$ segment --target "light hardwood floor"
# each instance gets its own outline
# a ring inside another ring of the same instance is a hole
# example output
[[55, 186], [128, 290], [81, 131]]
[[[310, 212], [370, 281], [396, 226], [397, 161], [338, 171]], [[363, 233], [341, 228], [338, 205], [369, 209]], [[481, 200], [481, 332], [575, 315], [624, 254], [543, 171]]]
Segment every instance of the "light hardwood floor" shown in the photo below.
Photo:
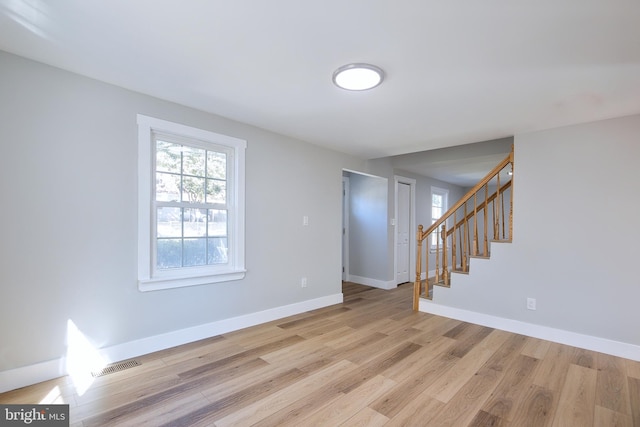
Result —
[[137, 358], [142, 365], [96, 379], [87, 392], [78, 396], [70, 379], [65, 377], [0, 395], [0, 403], [70, 403], [72, 426], [407, 426], [640, 426], [640, 363], [441, 317], [411, 311], [411, 284], [407, 284], [389, 292], [346, 282], [344, 303]]

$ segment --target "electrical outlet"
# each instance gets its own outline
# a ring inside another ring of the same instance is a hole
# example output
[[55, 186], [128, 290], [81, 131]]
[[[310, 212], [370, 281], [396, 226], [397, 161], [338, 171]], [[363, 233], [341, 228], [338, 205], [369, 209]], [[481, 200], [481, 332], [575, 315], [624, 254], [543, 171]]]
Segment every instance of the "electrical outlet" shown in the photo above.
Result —
[[532, 310], [536, 310], [536, 299], [534, 298], [527, 298], [527, 309]]
[[303, 226], [308, 226], [309, 224], [309, 217], [305, 215], [304, 217], [303, 215]]
[[306, 277], [302, 277], [301, 280], [301, 287], [303, 288], [307, 287], [307, 279]]

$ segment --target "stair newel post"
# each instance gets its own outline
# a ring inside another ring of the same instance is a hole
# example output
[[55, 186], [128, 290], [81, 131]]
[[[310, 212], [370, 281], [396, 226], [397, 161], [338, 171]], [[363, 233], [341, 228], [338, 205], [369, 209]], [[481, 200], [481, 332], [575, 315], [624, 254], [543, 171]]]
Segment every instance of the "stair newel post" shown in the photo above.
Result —
[[446, 222], [444, 222], [441, 229], [442, 245], [443, 245], [442, 250], [442, 257], [443, 255], [442, 264], [442, 272], [443, 282], [445, 286], [449, 286], [449, 277], [447, 265], [447, 251], [446, 247], [447, 241], [446, 226]]
[[494, 210], [494, 239], [499, 241], [499, 225], [500, 221], [498, 201], [500, 197], [500, 175], [498, 172], [497, 176], [497, 180], [496, 197], [493, 202]]
[[485, 196], [484, 213], [484, 231], [483, 252], [483, 256], [488, 256], [488, 215], [489, 211], [488, 204], [488, 184], [485, 184], [484, 189]]
[[456, 236], [457, 214], [457, 210], [453, 215], [453, 220], [452, 241], [452, 270], [456, 270], [457, 266], [456, 251]]
[[474, 214], [473, 218], [474, 222], [474, 228], [473, 249], [473, 256], [477, 256], [478, 254], [478, 237], [477, 204], [477, 193], [478, 192], [474, 193]]
[[[433, 233], [436, 233], [436, 239], [435, 266], [435, 283], [439, 283], [440, 281], [440, 272], [439, 268], [440, 264], [440, 237], [438, 234], [438, 230], [436, 227], [433, 231]], [[427, 274], [428, 276], [428, 271]]]
[[[416, 238], [417, 244], [416, 267], [416, 275], [414, 284], [413, 307], [413, 311], [418, 311], [419, 299], [422, 292], [421, 276], [422, 260], [422, 254], [423, 238], [422, 234], [423, 230], [423, 226], [419, 224]], [[426, 287], [426, 291], [428, 294], [428, 279], [427, 282]], [[427, 252], [427, 263], [428, 261], [428, 250]]]

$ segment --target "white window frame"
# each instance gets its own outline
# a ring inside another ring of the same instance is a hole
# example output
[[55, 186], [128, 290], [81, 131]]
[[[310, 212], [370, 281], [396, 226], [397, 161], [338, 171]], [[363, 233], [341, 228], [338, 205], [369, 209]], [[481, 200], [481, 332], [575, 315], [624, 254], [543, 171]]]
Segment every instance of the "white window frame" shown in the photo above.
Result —
[[[443, 198], [443, 210], [442, 214], [446, 213], [449, 208], [448, 205], [448, 198], [449, 190], [447, 189], [431, 186], [431, 205], [431, 224], [435, 223], [438, 218], [434, 218], [433, 209], [433, 194], [441, 195]], [[429, 237], [429, 242], [431, 251], [434, 252], [436, 251], [437, 245], [433, 243], [433, 237]], [[438, 228], [436, 235], [440, 238], [440, 228]], [[442, 250], [442, 243], [440, 243], [440, 250]]]
[[[138, 130], [138, 288], [142, 292], [229, 281], [245, 278], [245, 159], [246, 141], [241, 139], [138, 114], [137, 118]], [[153, 133], [169, 134], [182, 139], [193, 140], [197, 145], [206, 146], [212, 144], [230, 149], [232, 166], [228, 179], [230, 186], [227, 192], [229, 210], [228, 215], [228, 264], [162, 269], [155, 269], [155, 253], [156, 249], [154, 188], [155, 176], [155, 153]]]

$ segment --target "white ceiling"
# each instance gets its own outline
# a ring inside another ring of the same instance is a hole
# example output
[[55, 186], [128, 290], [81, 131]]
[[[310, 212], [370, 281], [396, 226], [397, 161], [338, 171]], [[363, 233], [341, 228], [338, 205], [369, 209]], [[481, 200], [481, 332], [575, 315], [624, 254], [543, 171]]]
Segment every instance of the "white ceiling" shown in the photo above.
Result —
[[[525, 2], [502, 0], [395, 0], [326, 0], [320, 1], [264, 0], [0, 0], [0, 49], [84, 75], [362, 157], [375, 158], [511, 136], [518, 133], [631, 114], [640, 113], [640, 0], [541, 0]], [[367, 62], [383, 67], [387, 76], [382, 86], [370, 91], [350, 92], [337, 89], [331, 82], [332, 71], [349, 62]]]

